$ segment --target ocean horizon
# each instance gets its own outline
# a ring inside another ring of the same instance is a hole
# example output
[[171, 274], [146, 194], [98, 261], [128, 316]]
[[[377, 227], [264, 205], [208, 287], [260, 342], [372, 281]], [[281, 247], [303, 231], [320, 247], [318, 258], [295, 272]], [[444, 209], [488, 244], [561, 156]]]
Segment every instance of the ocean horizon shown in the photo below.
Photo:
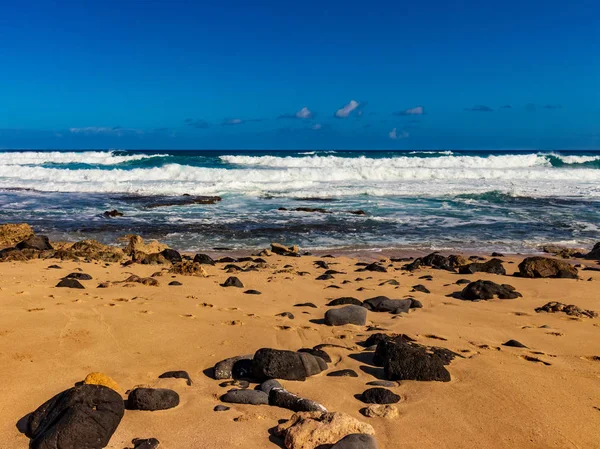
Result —
[[[26, 222], [54, 240], [96, 239], [104, 243], [116, 243], [125, 233], [158, 239], [185, 252], [225, 247], [237, 250], [255, 250], [275, 241], [297, 244], [307, 250], [411, 251], [448, 250], [494, 251], [534, 253], [545, 243], [589, 248], [597, 239], [600, 216], [600, 151], [466, 150], [8, 150], [0, 150], [0, 222]], [[215, 204], [187, 204], [182, 195], [221, 197]], [[104, 211], [118, 210], [123, 216], [106, 218]], [[181, 198], [173, 204], [154, 207], [156, 203], [172, 203], [174, 198]]]

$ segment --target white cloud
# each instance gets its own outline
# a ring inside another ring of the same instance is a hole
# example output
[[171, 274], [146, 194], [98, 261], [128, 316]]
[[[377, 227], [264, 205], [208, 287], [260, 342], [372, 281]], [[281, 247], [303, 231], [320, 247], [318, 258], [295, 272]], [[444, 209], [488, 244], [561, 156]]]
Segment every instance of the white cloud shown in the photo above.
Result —
[[143, 131], [135, 129], [131, 129], [118, 127], [84, 127], [78, 128], [72, 127], [74, 128], [69, 128], [69, 132], [73, 134], [84, 135], [113, 135], [120, 136], [128, 134], [143, 134]]
[[337, 110], [335, 114], [335, 117], [341, 118], [345, 118], [349, 116], [352, 112], [360, 106], [360, 103], [354, 100], [351, 100], [350, 102], [343, 107]]
[[300, 119], [308, 119], [313, 117], [313, 113], [306, 107], [304, 107], [296, 113], [295, 116]]
[[417, 107], [407, 109], [405, 110], [394, 113], [395, 115], [404, 116], [419, 115], [423, 115], [424, 113], [424, 107], [422, 106], [415, 106]]
[[393, 140], [401, 139], [409, 137], [409, 133], [406, 131], [402, 131], [399, 133], [397, 132], [397, 128], [393, 128], [388, 134], [389, 138]]
[[322, 124], [316, 124], [312, 126], [313, 131], [314, 130], [318, 130], [322, 129]]

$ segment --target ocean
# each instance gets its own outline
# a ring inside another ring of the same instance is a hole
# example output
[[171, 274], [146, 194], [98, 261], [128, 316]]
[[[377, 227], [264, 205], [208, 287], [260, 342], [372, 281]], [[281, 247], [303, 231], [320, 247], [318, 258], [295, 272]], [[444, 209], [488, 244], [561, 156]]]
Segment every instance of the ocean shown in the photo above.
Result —
[[[227, 247], [236, 250], [252, 250], [266, 247], [273, 241], [296, 244], [307, 250], [374, 251], [398, 249], [408, 251], [453, 250], [481, 252], [536, 253], [541, 245], [549, 243], [589, 248], [600, 239], [600, 152], [473, 151], [4, 151], [0, 152], [0, 222], [26, 222], [53, 240], [77, 240], [89, 238], [112, 244], [128, 232], [158, 239], [183, 252]], [[222, 196], [219, 203], [147, 207], [158, 198], [187, 195]], [[107, 219], [102, 212], [116, 208], [124, 216]], [[298, 208], [318, 208], [321, 212], [294, 211]], [[364, 210], [364, 216], [350, 213]]]

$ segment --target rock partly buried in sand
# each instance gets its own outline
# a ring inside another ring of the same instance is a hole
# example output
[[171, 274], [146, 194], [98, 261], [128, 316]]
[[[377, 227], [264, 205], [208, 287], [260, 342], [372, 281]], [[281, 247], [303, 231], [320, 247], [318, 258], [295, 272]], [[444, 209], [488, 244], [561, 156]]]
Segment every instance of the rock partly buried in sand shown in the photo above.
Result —
[[120, 282], [123, 283], [139, 283], [148, 286], [159, 286], [159, 282], [155, 279], [151, 277], [147, 277], [143, 278], [139, 276], [136, 275], [132, 275], [123, 281]]
[[378, 343], [373, 360], [375, 365], [383, 366], [386, 378], [390, 380], [442, 381], [447, 382], [451, 380], [450, 374], [445, 367], [457, 354], [444, 348], [429, 347], [406, 341], [402, 336], [384, 338]]
[[27, 223], [23, 223], [19, 224], [6, 224], [0, 225], [0, 248], [11, 247], [20, 242], [29, 238], [35, 234], [32, 229]]
[[198, 253], [200, 254], [196, 254], [193, 260], [195, 262], [201, 264], [211, 265], [215, 265], [215, 260], [208, 255]]
[[232, 276], [228, 278], [227, 278], [224, 283], [221, 284], [222, 287], [231, 287], [244, 288], [244, 286], [240, 279], [236, 277]]
[[420, 292], [428, 294], [432, 293], [430, 291], [430, 290], [423, 285], [422, 284], [418, 284], [413, 286], [411, 292]]
[[277, 427], [275, 431], [276, 436], [283, 437], [286, 449], [313, 449], [330, 444], [335, 444], [343, 438], [349, 435], [358, 433], [363, 434], [373, 435], [375, 432], [372, 426], [362, 422], [345, 413], [337, 412], [328, 413], [312, 412], [301, 412], [293, 414], [291, 418]]
[[416, 259], [412, 262], [403, 266], [403, 270], [413, 271], [422, 267], [433, 267], [431, 268], [456, 272], [457, 267], [468, 264], [469, 261], [462, 256], [458, 255], [443, 256], [443, 255], [434, 252], [424, 257]]
[[464, 266], [460, 266], [458, 270], [460, 274], [473, 274], [479, 272], [484, 272], [493, 274], [506, 275], [506, 271], [502, 264], [502, 260], [494, 258], [484, 263], [479, 262], [473, 263]]
[[368, 271], [373, 272], [387, 272], [387, 268], [380, 264], [380, 263], [375, 262], [370, 264], [369, 264], [360, 269], [356, 270], [358, 272]]
[[362, 306], [363, 302], [357, 299], [358, 298], [350, 297], [341, 297], [331, 301], [326, 305], [329, 306], [349, 305], [353, 305]]
[[376, 440], [373, 436], [365, 434], [359, 434], [358, 433], [354, 434], [348, 435], [329, 448], [332, 449], [378, 449], [378, 446]]
[[109, 376], [103, 373], [99, 372], [92, 372], [87, 375], [82, 383], [89, 385], [101, 385], [116, 391], [119, 392], [120, 388], [118, 384]]
[[179, 405], [179, 396], [174, 390], [160, 388], [156, 389], [150, 388], [134, 388], [129, 394], [127, 401], [127, 407], [131, 410], [139, 410], [150, 411], [163, 410], [173, 408]]
[[299, 380], [303, 381], [308, 377], [318, 374], [327, 369], [327, 365], [325, 361], [308, 353], [304, 353], [266, 348], [261, 348], [255, 354], [252, 363], [253, 377], [258, 380], [271, 379]]
[[373, 404], [392, 404], [396, 403], [400, 401], [400, 396], [385, 388], [377, 387], [373, 387], [375, 388], [370, 388], [364, 391], [360, 397], [363, 402]]
[[192, 386], [192, 381], [187, 371], [179, 370], [175, 371], [168, 371], [160, 375], [159, 378], [168, 378], [185, 379], [188, 386]]
[[254, 355], [250, 354], [246, 355], [232, 357], [221, 361], [217, 363], [214, 367], [214, 376], [216, 380], [230, 379], [233, 377], [234, 365], [241, 361], [252, 361]]
[[563, 278], [578, 279], [578, 270], [572, 265], [563, 261], [555, 259], [542, 257], [528, 257], [519, 264], [519, 276], [527, 278]]
[[574, 305], [569, 305], [559, 302], [555, 302], [553, 301], [546, 304], [534, 310], [539, 313], [544, 312], [553, 313], [562, 312], [570, 316], [594, 318], [598, 317], [598, 313], [592, 310], [581, 309], [581, 308]]
[[295, 257], [299, 256], [299, 247], [295, 245], [289, 247], [279, 243], [271, 243], [271, 252], [278, 255]]
[[208, 274], [201, 264], [187, 260], [183, 260], [183, 261], [175, 263], [172, 266], [169, 270], [169, 273], [182, 275], [189, 276], [208, 277]]
[[120, 395], [112, 389], [98, 385], [87, 385], [83, 384], [64, 391], [55, 396], [41, 406], [29, 416], [25, 433], [31, 440], [29, 448], [34, 449], [101, 449], [108, 445], [110, 439], [117, 428], [124, 414], [124, 403]]
[[137, 438], [132, 440], [132, 444], [134, 445], [133, 449], [157, 449], [161, 443], [155, 438], [143, 439], [139, 439]]
[[20, 250], [29, 249], [40, 251], [52, 250], [53, 248], [47, 236], [34, 235], [18, 243], [15, 247]]
[[141, 236], [137, 235], [128, 235], [124, 238], [128, 240], [128, 243], [124, 250], [125, 254], [129, 255], [133, 255], [138, 252], [149, 254], [159, 253], [164, 250], [168, 248], [168, 246], [159, 242], [155, 240], [150, 240], [146, 242], [144, 240]]
[[103, 214], [104, 217], [108, 218], [112, 218], [121, 217], [125, 215], [121, 212], [115, 209], [109, 211], [105, 211]]
[[291, 410], [295, 412], [327, 412], [327, 409], [322, 405], [312, 400], [301, 397], [292, 393], [281, 387], [274, 387], [270, 389], [268, 396], [268, 404], [274, 406]]
[[328, 353], [323, 350], [323, 349], [314, 347], [316, 348], [302, 348], [297, 351], [299, 352], [303, 352], [311, 354], [314, 356], [319, 357], [325, 361], [327, 363], [332, 363], [332, 360]]
[[358, 375], [355, 370], [349, 369], [341, 369], [343, 370], [339, 370], [328, 373], [327, 376], [332, 377], [358, 377]]
[[460, 294], [461, 299], [473, 301], [484, 300], [490, 300], [496, 297], [500, 299], [515, 299], [523, 296], [518, 292], [513, 287], [507, 284], [497, 284], [491, 281], [479, 280], [478, 281], [472, 282], [465, 287]]
[[269, 405], [269, 395], [264, 392], [260, 390], [252, 390], [242, 389], [240, 390], [232, 390], [226, 393], [220, 397], [220, 401], [228, 403], [247, 404], [254, 405]]
[[412, 305], [412, 299], [390, 299], [384, 296], [377, 296], [379, 297], [369, 298], [363, 302], [363, 307], [369, 310], [376, 312], [389, 312], [395, 314], [404, 313], [408, 313], [408, 312]]
[[503, 346], [521, 348], [526, 348], [528, 347], [518, 341], [513, 339], [511, 339], [502, 344]]
[[325, 324], [332, 326], [339, 326], [348, 324], [352, 324], [362, 326], [366, 324], [367, 313], [367, 309], [361, 306], [353, 305], [349, 305], [340, 308], [328, 310], [325, 314]]
[[77, 280], [68, 278], [70, 279], [62, 279], [56, 286], [56, 287], [61, 288], [67, 288], [82, 289], [86, 288]]
[[[244, 294], [255, 295], [261, 295], [262, 293], [260, 291], [252, 289], [244, 291]], [[293, 319], [293, 316], [292, 317]]]
[[379, 417], [389, 419], [397, 418], [399, 415], [399, 411], [397, 407], [393, 405], [387, 404], [373, 404], [359, 410], [361, 414], [367, 417]]
[[80, 272], [73, 272], [64, 277], [63, 279], [67, 279], [86, 280], [92, 280], [92, 276], [88, 274]]

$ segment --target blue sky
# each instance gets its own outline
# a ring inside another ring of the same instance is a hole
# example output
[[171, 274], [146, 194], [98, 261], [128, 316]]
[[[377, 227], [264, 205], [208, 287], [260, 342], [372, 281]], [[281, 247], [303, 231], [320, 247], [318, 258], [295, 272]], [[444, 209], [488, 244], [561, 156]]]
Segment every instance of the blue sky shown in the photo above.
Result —
[[600, 149], [600, 1], [418, 1], [267, 0], [193, 1], [37, 1], [21, 2], [0, 0], [0, 148], [285, 149], [405, 149], [409, 148], [554, 149]]

